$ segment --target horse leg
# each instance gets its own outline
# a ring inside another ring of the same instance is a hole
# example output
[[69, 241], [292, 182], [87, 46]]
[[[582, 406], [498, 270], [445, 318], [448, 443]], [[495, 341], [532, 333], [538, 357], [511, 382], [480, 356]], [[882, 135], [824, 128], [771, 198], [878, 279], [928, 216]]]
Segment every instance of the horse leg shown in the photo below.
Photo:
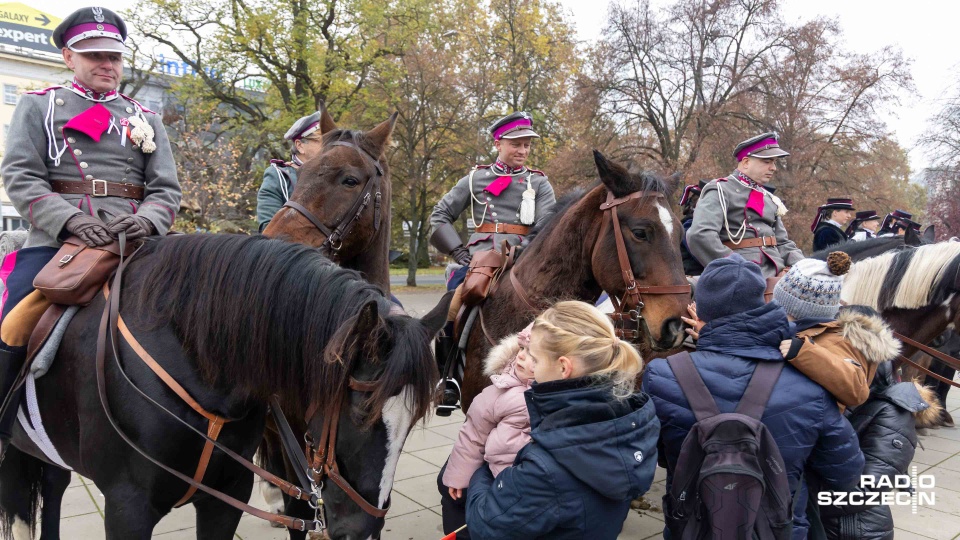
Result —
[[59, 531], [62, 500], [71, 480], [71, 472], [56, 466], [48, 464], [43, 464], [43, 471], [41, 492], [43, 504], [43, 510], [41, 516], [41, 540], [58, 540], [60, 536]]
[[152, 537], [153, 529], [163, 516], [154, 508], [150, 501], [149, 493], [140, 488], [116, 486], [104, 493], [105, 499], [105, 531], [107, 540], [148, 540]]
[[[234, 537], [243, 512], [215, 498], [205, 498], [194, 503], [196, 511], [196, 529], [197, 539], [208, 540], [229, 540]], [[246, 493], [248, 498], [252, 488], [252, 478]], [[240, 495], [239, 500], [247, 500]]]
[[[269, 472], [283, 478], [285, 477], [284, 460], [279, 436], [267, 428], [259, 448], [259, 464]], [[278, 488], [269, 482], [263, 481], [260, 485], [260, 491], [267, 505], [267, 510], [276, 513], [281, 513], [284, 508], [283, 492]], [[281, 525], [271, 523], [275, 527], [281, 527]]]
[[[935, 383], [934, 389], [943, 407], [940, 417], [937, 422], [937, 426], [954, 427], [954, 423], [952, 417], [948, 411], [946, 401], [947, 393], [951, 386], [932, 377], [927, 377], [927, 383]], [[948, 380], [953, 380], [956, 370], [946, 365], [945, 363], [937, 361], [932, 363], [930, 370]]]
[[10, 445], [0, 466], [0, 536], [17, 540], [26, 540], [32, 538], [35, 527], [37, 511], [39, 507], [43, 470], [42, 462]]

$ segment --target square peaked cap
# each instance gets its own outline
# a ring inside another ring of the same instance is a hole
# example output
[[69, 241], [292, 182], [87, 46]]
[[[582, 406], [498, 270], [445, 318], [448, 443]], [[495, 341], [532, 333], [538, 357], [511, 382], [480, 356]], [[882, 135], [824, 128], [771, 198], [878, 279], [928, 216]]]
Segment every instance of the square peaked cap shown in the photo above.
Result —
[[301, 139], [310, 135], [317, 131], [320, 127], [321, 113], [318, 111], [314, 113], [299, 119], [292, 125], [284, 135], [284, 139], [294, 141]]
[[64, 19], [53, 31], [53, 38], [55, 46], [61, 49], [66, 48], [79, 53], [104, 52], [115, 52], [123, 54], [128, 52], [124, 43], [127, 36], [127, 29], [123, 20], [114, 12], [106, 8], [98, 7], [86, 7], [77, 10]]
[[856, 220], [862, 222], [864, 221], [879, 220], [881, 219], [875, 210], [856, 211]]
[[528, 112], [519, 111], [503, 117], [490, 126], [489, 130], [494, 140], [523, 138], [528, 137], [541, 138], [532, 128], [532, 116]]
[[855, 210], [852, 198], [828, 198], [827, 203], [821, 206], [820, 208], [825, 210], [830, 209], [836, 209]]
[[769, 158], [773, 158], [789, 156], [790, 154], [780, 147], [778, 141], [778, 134], [775, 132], [767, 132], [748, 139], [738, 144], [734, 151], [734, 156], [738, 162], [746, 157]]

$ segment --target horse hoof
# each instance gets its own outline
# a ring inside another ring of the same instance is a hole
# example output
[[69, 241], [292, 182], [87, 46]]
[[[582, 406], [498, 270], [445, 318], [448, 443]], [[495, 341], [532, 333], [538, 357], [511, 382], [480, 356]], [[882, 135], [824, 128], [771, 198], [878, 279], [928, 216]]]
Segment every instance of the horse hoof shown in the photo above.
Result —
[[944, 427], [951, 427], [949, 428], [955, 427], [954, 421], [951, 414], [944, 408], [941, 413], [941, 417], [940, 418], [941, 422]]

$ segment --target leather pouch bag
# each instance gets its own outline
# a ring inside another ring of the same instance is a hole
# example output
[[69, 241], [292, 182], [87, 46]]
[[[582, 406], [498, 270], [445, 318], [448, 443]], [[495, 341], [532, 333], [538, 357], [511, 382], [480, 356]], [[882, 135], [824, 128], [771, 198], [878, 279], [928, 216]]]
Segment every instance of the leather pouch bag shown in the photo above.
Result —
[[492, 286], [504, 265], [506, 255], [498, 250], [492, 249], [478, 252], [473, 256], [463, 283], [461, 296], [463, 304], [469, 307], [477, 305], [483, 301], [489, 293]]
[[55, 256], [43, 267], [34, 280], [33, 286], [52, 302], [56, 304], [85, 306], [92, 302], [102, 287], [119, 265], [120, 261], [120, 244], [115, 241], [103, 247], [90, 247], [77, 237], [71, 236], [65, 240], [63, 245]]

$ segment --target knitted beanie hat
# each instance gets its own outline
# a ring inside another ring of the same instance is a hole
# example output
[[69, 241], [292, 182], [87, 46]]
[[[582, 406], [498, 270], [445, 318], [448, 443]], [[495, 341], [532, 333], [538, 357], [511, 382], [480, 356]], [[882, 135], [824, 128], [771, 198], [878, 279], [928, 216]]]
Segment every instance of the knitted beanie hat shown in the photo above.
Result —
[[738, 253], [733, 253], [725, 258], [716, 259], [708, 264], [697, 283], [694, 293], [698, 317], [705, 322], [748, 311], [765, 305], [763, 294], [766, 287], [759, 265], [744, 259]]
[[851, 264], [851, 258], [845, 253], [837, 251], [829, 254], [826, 261], [811, 259], [804, 259], [797, 263], [777, 284], [773, 293], [773, 300], [795, 319], [816, 318], [835, 318], [839, 312], [842, 281]]

